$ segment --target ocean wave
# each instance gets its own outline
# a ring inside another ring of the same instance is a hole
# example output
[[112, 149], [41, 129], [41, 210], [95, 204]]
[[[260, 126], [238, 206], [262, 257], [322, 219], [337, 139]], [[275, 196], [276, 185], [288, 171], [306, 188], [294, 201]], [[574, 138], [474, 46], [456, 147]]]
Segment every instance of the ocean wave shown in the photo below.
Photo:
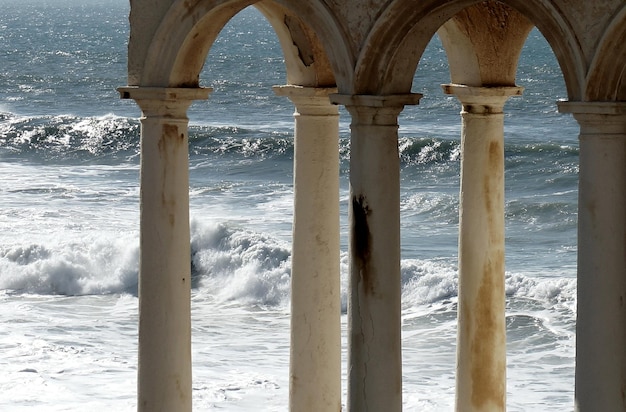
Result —
[[450, 299], [457, 296], [458, 290], [458, 285], [457, 270], [456, 266], [446, 262], [433, 261], [429, 260], [408, 259], [401, 262], [402, 296], [403, 306], [407, 306], [427, 304]]
[[[139, 124], [138, 120], [110, 115], [99, 117], [53, 116], [28, 117], [0, 112], [0, 156], [7, 158], [23, 158], [34, 161], [68, 161], [87, 162], [96, 160], [137, 161], [139, 153]], [[189, 149], [192, 159], [210, 156], [265, 160], [269, 159], [292, 161], [294, 152], [293, 131], [273, 130], [262, 127], [215, 125], [192, 125], [189, 129]], [[508, 140], [505, 149], [507, 168], [514, 170], [531, 167], [534, 171], [537, 165], [558, 169], [570, 174], [577, 172], [578, 145], [567, 145], [544, 142], [528, 142], [521, 139]], [[398, 142], [401, 163], [405, 166], [436, 166], [448, 164], [458, 165], [460, 158], [460, 144], [459, 140], [440, 137], [429, 137], [401, 136]], [[339, 157], [346, 166], [350, 156], [350, 139], [346, 136], [339, 138]]]
[[[291, 257], [289, 244], [281, 240], [243, 228], [221, 224], [208, 225], [195, 222], [192, 226], [192, 263], [194, 276], [198, 278], [197, 286], [203, 293], [207, 293], [222, 301], [235, 301], [258, 305], [287, 305], [290, 299]], [[402, 300], [404, 308], [419, 305], [428, 305], [457, 298], [458, 291], [458, 269], [455, 262], [438, 259], [402, 259], [401, 264]], [[548, 305], [566, 302], [572, 303], [575, 299], [575, 279], [561, 278], [536, 278], [530, 275], [507, 273], [505, 283], [506, 293], [509, 298], [526, 298], [541, 301]], [[349, 264], [347, 251], [341, 253], [341, 304], [343, 313], [347, 311], [348, 277]]]
[[139, 125], [137, 121], [111, 115], [91, 118], [63, 116], [23, 117], [4, 113], [0, 120], [0, 155], [6, 158], [18, 157], [34, 161], [66, 161], [70, 160], [79, 161], [99, 159], [110, 157], [121, 159], [131, 160], [138, 155], [139, 145]]
[[200, 277], [199, 288], [223, 301], [240, 301], [253, 304], [272, 305], [282, 304], [288, 299], [291, 269], [289, 245], [271, 237], [241, 228], [231, 227], [225, 224], [204, 225], [193, 221], [191, 243], [193, 276]]
[[415, 138], [403, 137], [399, 139], [399, 149], [401, 161], [406, 165], [422, 165], [447, 162], [457, 162], [460, 158], [460, 146], [458, 142], [453, 140], [438, 139], [432, 138]]
[[519, 156], [523, 157], [532, 155], [532, 159], [540, 155], [552, 158], [560, 158], [577, 157], [579, 154], [579, 148], [577, 144], [569, 144], [555, 143], [547, 141], [524, 141], [528, 139], [520, 138], [513, 139], [505, 144], [505, 156], [511, 158]]
[[449, 224], [458, 224], [458, 196], [457, 192], [451, 193], [432, 192], [424, 190], [416, 193], [412, 193], [401, 199], [401, 212], [405, 215], [422, 215], [427, 221], [445, 222]]
[[245, 128], [233, 126], [191, 126], [189, 132], [190, 155], [195, 156], [215, 155], [222, 156], [238, 156], [244, 158], [250, 158], [255, 157], [263, 159], [270, 158], [280, 158], [293, 159], [293, 139], [290, 133]]
[[570, 193], [568, 197], [574, 197], [573, 200], [567, 199], [561, 200], [554, 195], [550, 198], [546, 199], [537, 196], [528, 198], [520, 198], [507, 202], [505, 214], [506, 218], [512, 221], [520, 221], [530, 225], [538, 230], [545, 230], [548, 225], [554, 229], [559, 228], [575, 228], [577, 220], [577, 207], [574, 196]]
[[14, 293], [26, 293], [46, 295], [96, 295], [116, 293], [136, 293], [137, 283], [138, 245], [134, 237], [120, 235], [108, 237], [101, 234], [93, 238], [68, 242], [60, 241], [47, 244], [31, 244], [0, 247], [0, 289], [10, 290]]
[[[579, 149], [576, 144], [561, 144], [546, 142], [530, 142], [524, 139], [516, 139], [505, 142], [505, 156], [507, 168], [513, 168], [523, 164], [532, 165], [532, 169], [536, 170], [537, 165], [558, 169], [571, 173], [577, 173], [577, 168]], [[404, 136], [399, 138], [399, 149], [401, 162], [406, 166], [425, 165], [434, 165], [460, 162], [461, 156], [461, 148], [460, 141], [456, 139], [449, 139], [438, 137], [410, 137]]]
[[[93, 295], [119, 293], [137, 294], [137, 279], [139, 259], [138, 241], [136, 234], [118, 235], [99, 235], [81, 240], [8, 246], [0, 248], [0, 288], [15, 293], [30, 293], [46, 295]], [[290, 298], [291, 258], [290, 245], [285, 241], [241, 227], [223, 223], [208, 224], [193, 221], [192, 225], [191, 248], [192, 285], [199, 293], [209, 295], [218, 301], [270, 306], [286, 306]], [[436, 259], [403, 259], [401, 263], [402, 301], [405, 308], [448, 301], [458, 296], [458, 269], [455, 261]], [[506, 293], [508, 297], [534, 299], [548, 304], [565, 303], [572, 305], [575, 300], [576, 280], [562, 277], [544, 278], [508, 273], [506, 277]], [[341, 299], [343, 312], [347, 310], [348, 272], [348, 254], [344, 250], [341, 261]]]
[[[38, 161], [75, 161], [79, 162], [109, 159], [119, 161], [136, 161], [139, 154], [139, 120], [110, 115], [99, 117], [52, 116], [28, 117], [0, 112], [0, 156]], [[233, 126], [197, 126], [191, 125], [189, 129], [189, 150], [191, 156], [238, 156], [242, 158], [293, 158], [293, 140], [290, 133]]]

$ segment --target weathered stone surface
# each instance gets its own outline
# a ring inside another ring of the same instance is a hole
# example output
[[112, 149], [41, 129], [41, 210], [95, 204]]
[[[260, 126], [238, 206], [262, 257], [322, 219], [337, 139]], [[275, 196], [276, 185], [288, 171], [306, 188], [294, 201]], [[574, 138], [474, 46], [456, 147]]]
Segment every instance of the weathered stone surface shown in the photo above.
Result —
[[452, 83], [476, 86], [514, 86], [518, 59], [527, 36], [534, 25], [523, 15], [510, 7], [496, 1], [485, 1], [468, 7], [457, 14], [440, 28], [438, 32], [447, 51]]
[[[412, 76], [423, 50], [437, 30], [445, 37], [454, 37], [445, 44], [451, 61], [451, 82], [474, 85], [514, 85], [516, 61], [529, 29], [535, 24], [550, 43], [561, 65], [571, 99], [593, 98], [612, 99], [623, 98], [625, 93], [620, 68], [626, 63], [626, 53], [621, 46], [624, 38], [624, 3], [619, 0], [592, 1], [538, 0], [475, 1], [467, 0], [442, 1], [378, 0], [362, 0], [346, 2], [335, 0], [264, 0], [258, 3], [251, 0], [132, 0], [131, 5], [131, 36], [129, 44], [129, 85], [168, 87], [192, 87], [198, 85], [198, 76], [209, 49], [224, 24], [244, 7], [255, 3], [275, 28], [285, 53], [289, 83], [312, 87], [337, 87], [341, 93], [377, 94], [401, 94], [410, 92]], [[606, 77], [609, 83], [601, 86], [597, 77]], [[470, 63], [461, 71], [462, 62]]]

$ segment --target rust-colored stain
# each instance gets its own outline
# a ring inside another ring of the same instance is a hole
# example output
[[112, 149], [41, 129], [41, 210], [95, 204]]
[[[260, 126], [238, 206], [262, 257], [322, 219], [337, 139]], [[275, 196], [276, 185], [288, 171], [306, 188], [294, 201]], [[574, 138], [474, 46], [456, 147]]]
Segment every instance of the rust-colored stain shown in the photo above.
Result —
[[352, 223], [353, 227], [352, 234], [352, 240], [355, 264], [359, 269], [360, 279], [363, 283], [363, 289], [366, 294], [373, 294], [375, 289], [374, 282], [370, 275], [371, 241], [371, 235], [368, 222], [368, 216], [371, 212], [364, 196], [361, 195], [357, 197], [355, 195], [352, 200]]
[[471, 403], [476, 409], [481, 409], [488, 405], [493, 405], [500, 410], [505, 410], [505, 361], [494, 356], [494, 348], [504, 344], [505, 334], [502, 321], [498, 318], [503, 310], [501, 301], [504, 293], [504, 251], [498, 244], [503, 240], [502, 228], [497, 221], [501, 216], [500, 204], [502, 200], [502, 189], [498, 186], [502, 179], [502, 163], [503, 159], [501, 142], [491, 141], [488, 146], [487, 171], [484, 177], [483, 186], [486, 217], [486, 224], [489, 235], [490, 248], [496, 249], [484, 257], [482, 272], [482, 280], [473, 307], [468, 308], [463, 306], [463, 318], [467, 322], [468, 318], [473, 318], [467, 323], [472, 325], [470, 346], [472, 360], [471, 365], [472, 390]]
[[163, 126], [163, 135], [158, 143], [159, 152], [164, 165], [162, 169], [163, 177], [162, 175], [161, 201], [164, 208], [168, 214], [169, 225], [174, 226], [176, 222], [175, 211], [177, 200], [171, 186], [172, 176], [169, 175], [176, 172], [176, 167], [170, 163], [177, 161], [178, 153], [181, 146], [185, 141], [185, 134], [180, 132], [177, 125], [169, 125], [167, 124]]
[[502, 344], [504, 337], [504, 331], [496, 317], [501, 315], [499, 311], [501, 305], [497, 303], [504, 291], [503, 278], [500, 274], [504, 268], [504, 254], [498, 253], [484, 263], [484, 279], [479, 289], [474, 309], [475, 328], [471, 343], [472, 366], [471, 370], [472, 384], [472, 405], [479, 410], [488, 404], [494, 404], [500, 411], [505, 409], [505, 364], [504, 360], [493, 358], [493, 348]]
[[500, 218], [500, 208], [497, 208], [498, 203], [502, 203], [502, 195], [503, 188], [497, 186], [502, 180], [503, 166], [502, 168], [503, 159], [502, 146], [500, 142], [496, 141], [489, 142], [488, 153], [488, 157], [487, 172], [484, 177], [483, 185], [484, 197], [487, 219], [487, 225], [491, 241], [495, 241], [502, 238], [501, 227], [496, 223]]
[[183, 388], [179, 374], [175, 374], [175, 382], [176, 390], [179, 396], [179, 397], [182, 401], [186, 401], [188, 397], [185, 390]]

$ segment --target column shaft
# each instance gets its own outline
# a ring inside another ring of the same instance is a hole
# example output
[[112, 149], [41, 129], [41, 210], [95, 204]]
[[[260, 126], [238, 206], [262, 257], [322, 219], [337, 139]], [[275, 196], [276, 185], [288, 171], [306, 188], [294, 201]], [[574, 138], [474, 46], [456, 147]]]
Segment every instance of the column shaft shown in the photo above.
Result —
[[330, 103], [328, 95], [336, 89], [307, 88], [292, 86], [274, 87], [276, 94], [288, 96], [295, 103], [294, 206], [291, 295], [290, 411], [337, 412], [341, 410], [341, 371], [340, 280], [339, 190], [338, 108]]
[[626, 410], [626, 311], [626, 105], [611, 103], [568, 103], [559, 104], [562, 112], [573, 112], [581, 127], [580, 146], [578, 236], [578, 283], [576, 353], [576, 411]]
[[190, 256], [187, 117], [186, 111], [192, 99], [206, 98], [209, 90], [200, 89], [124, 88], [120, 90], [124, 98], [134, 98], [142, 109], [141, 128], [141, 205], [140, 230], [138, 406], [138, 411], [191, 411], [191, 336], [190, 313]]
[[405, 104], [418, 103], [420, 95], [386, 96], [345, 96], [335, 95], [334, 101], [345, 105], [352, 116], [350, 174], [350, 281], [348, 315], [349, 328], [348, 375], [348, 411], [402, 411], [402, 406], [400, 233], [398, 126], [397, 117]]
[[521, 88], [489, 88], [448, 85], [443, 87], [447, 93], [455, 94], [462, 103], [461, 181], [459, 214], [459, 278], [456, 411], [504, 411], [506, 395], [506, 355], [504, 235], [504, 118], [502, 110], [508, 96], [521, 93]]

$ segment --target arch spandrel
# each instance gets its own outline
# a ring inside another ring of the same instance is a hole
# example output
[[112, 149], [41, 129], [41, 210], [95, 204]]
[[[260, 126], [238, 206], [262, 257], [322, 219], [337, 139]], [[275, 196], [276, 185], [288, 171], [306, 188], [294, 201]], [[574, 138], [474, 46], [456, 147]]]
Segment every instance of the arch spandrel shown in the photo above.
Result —
[[515, 10], [504, 4], [496, 1], [484, 1], [468, 7], [462, 10], [445, 23], [437, 32], [447, 53], [450, 72], [451, 83], [479, 87], [483, 86], [496, 87], [514, 87], [516, 83], [517, 64], [523, 47], [529, 33], [534, 26], [527, 18]]
[[[289, 10], [275, 3], [267, 1], [262, 1], [255, 4], [256, 8], [265, 16], [274, 29], [283, 50], [287, 71], [287, 83], [310, 87], [335, 87], [335, 80], [333, 71], [327, 56], [316, 37], [315, 33], [308, 27], [302, 19]], [[288, 49], [292, 53], [286, 52]]]
[[156, 2], [136, 1], [131, 4], [129, 19], [131, 34], [128, 45], [128, 85], [134, 86], [139, 85], [147, 52], [147, 46], [156, 32], [158, 28], [159, 23], [171, 5], [172, 0], [165, 0]]
[[614, 16], [604, 33], [599, 42], [586, 79], [585, 86], [584, 100], [593, 101], [626, 101], [626, 6], [622, 6]]
[[[198, 0], [194, 2], [187, 0], [176, 0], [162, 20], [158, 29], [153, 37], [143, 64], [143, 70], [140, 78], [136, 80], [137, 85], [144, 86], [171, 87], [197, 87], [199, 83], [199, 75], [209, 51], [220, 32], [230, 19], [247, 6], [254, 5], [262, 12], [272, 25], [278, 36], [284, 53], [289, 83], [312, 87], [322, 87], [348, 85], [352, 83], [354, 60], [341, 29], [324, 7], [316, 2], [296, 3], [295, 9], [289, 8], [269, 0], [258, 1], [250, 0]], [[306, 16], [306, 21], [296, 14]], [[307, 9], [302, 12], [298, 7]]]
[[409, 92], [412, 85], [413, 76], [420, 58], [428, 44], [440, 26], [462, 9], [476, 2], [476, 0], [461, 0], [452, 4], [434, 0], [417, 3], [407, 0], [397, 0], [388, 6], [380, 16], [370, 32], [359, 55], [355, 70], [355, 83], [354, 88], [356, 94], [400, 94]]
[[[461, 0], [444, 2], [430, 1], [417, 3], [407, 0], [396, 0], [381, 16], [370, 34], [357, 62], [355, 78], [355, 88], [358, 93], [371, 93], [388, 94], [407, 93], [411, 88], [414, 74], [422, 54], [428, 43], [440, 27], [464, 8], [480, 2], [473, 0]], [[551, 2], [540, 0], [506, 0], [501, 2], [516, 10], [540, 30], [554, 51], [564, 76], [568, 94], [571, 100], [579, 100], [582, 95], [582, 87], [586, 71], [586, 66], [583, 53], [577, 37], [566, 17]]]
[[172, 5], [162, 19], [158, 29], [150, 41], [147, 54], [143, 62], [143, 68], [137, 85], [152, 87], [197, 87], [199, 83], [199, 75], [209, 50], [223, 28], [231, 18], [244, 8], [251, 4], [252, 0], [235, 0], [227, 1], [219, 0], [207, 1], [197, 0], [193, 2], [182, 0], [175, 0]]

